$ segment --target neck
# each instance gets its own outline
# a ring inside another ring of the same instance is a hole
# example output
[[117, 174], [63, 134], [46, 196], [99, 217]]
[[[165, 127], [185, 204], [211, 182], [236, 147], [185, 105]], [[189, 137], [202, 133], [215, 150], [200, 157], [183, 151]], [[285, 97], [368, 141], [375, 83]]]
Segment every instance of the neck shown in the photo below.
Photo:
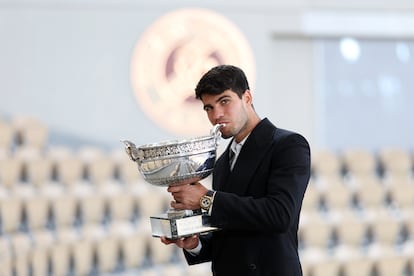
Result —
[[261, 120], [259, 116], [254, 112], [253, 111], [253, 116], [250, 116], [250, 118], [247, 122], [245, 126], [234, 138], [237, 143], [239, 143], [248, 135], [249, 135], [252, 130], [259, 124]]

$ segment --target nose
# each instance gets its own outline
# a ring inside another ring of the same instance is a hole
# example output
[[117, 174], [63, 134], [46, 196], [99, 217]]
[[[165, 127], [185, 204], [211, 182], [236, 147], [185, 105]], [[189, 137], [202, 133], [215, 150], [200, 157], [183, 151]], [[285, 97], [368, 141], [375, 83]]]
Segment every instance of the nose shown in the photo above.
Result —
[[215, 123], [218, 123], [221, 118], [222, 118], [224, 114], [223, 115], [223, 110], [220, 108], [214, 108], [213, 112], [212, 113], [212, 118]]

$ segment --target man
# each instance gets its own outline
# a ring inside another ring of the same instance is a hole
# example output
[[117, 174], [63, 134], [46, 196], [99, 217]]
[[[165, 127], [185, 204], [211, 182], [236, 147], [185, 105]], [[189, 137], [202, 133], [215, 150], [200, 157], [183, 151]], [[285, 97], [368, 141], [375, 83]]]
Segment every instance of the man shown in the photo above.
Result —
[[[193, 264], [211, 261], [213, 275], [220, 276], [244, 275], [297, 276], [302, 274], [298, 251], [298, 240], [297, 235], [300, 211], [304, 195], [310, 176], [310, 150], [307, 141], [299, 134], [275, 127], [267, 118], [260, 119], [254, 108], [248, 82], [242, 70], [234, 66], [222, 65], [210, 69], [200, 80], [196, 88], [196, 98], [201, 100], [211, 124], [225, 124], [221, 129], [223, 138], [234, 138], [226, 150], [217, 160], [213, 174], [212, 190], [210, 191], [200, 183], [189, 185], [170, 186], [168, 190], [176, 200], [170, 204], [175, 209], [199, 209], [203, 207], [210, 216], [211, 225], [222, 229], [205, 235], [196, 235], [184, 239], [170, 240], [162, 237], [161, 241], [166, 244], [174, 243], [183, 250], [188, 263]], [[230, 157], [233, 161], [230, 165]]]

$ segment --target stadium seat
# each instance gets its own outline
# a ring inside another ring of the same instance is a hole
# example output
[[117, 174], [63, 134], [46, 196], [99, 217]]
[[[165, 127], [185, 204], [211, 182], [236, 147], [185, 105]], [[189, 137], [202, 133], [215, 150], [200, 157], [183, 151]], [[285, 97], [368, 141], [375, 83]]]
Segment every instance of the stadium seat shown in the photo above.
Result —
[[115, 172], [115, 164], [111, 158], [110, 157], [110, 156], [103, 155], [103, 156], [90, 161], [87, 166], [88, 176], [89, 176], [89, 180], [96, 185], [98, 185], [102, 183], [104, 183], [114, 178]]
[[360, 148], [347, 148], [349, 149], [344, 149], [341, 155], [342, 161], [349, 176], [368, 176], [377, 175], [377, 160], [375, 155], [370, 151], [366, 149]]
[[97, 261], [98, 265], [97, 265], [99, 273], [103, 274], [104, 273], [108, 273], [113, 272], [116, 268], [118, 264], [120, 250], [118, 241], [114, 236], [108, 235], [103, 237], [96, 243]]
[[317, 214], [313, 214], [315, 215], [307, 216], [307, 220], [300, 224], [298, 235], [301, 246], [301, 251], [300, 253], [304, 261], [311, 263], [323, 261], [329, 257], [329, 249], [332, 245], [333, 231], [333, 227], [330, 221], [324, 219]]
[[60, 195], [56, 196], [50, 198], [50, 204], [53, 218], [54, 226], [57, 228], [64, 228], [73, 226], [77, 219], [77, 213], [78, 203], [76, 198], [73, 194], [69, 193], [65, 193]]
[[406, 275], [406, 268], [408, 264], [408, 261], [406, 257], [402, 256], [395, 255], [393, 256], [383, 256], [376, 260], [376, 265], [378, 273], [378, 275], [383, 276], [402, 276]]
[[314, 276], [338, 276], [340, 275], [341, 267], [341, 263], [333, 259], [334, 260], [327, 260], [313, 263], [311, 267], [311, 275]]
[[54, 243], [54, 237], [52, 232], [47, 230], [40, 229], [32, 232], [31, 234], [33, 242], [32, 248], [30, 256], [30, 260], [32, 273], [33, 276], [41, 276], [48, 275], [49, 269], [50, 251]]
[[53, 275], [67, 275], [71, 267], [71, 260], [73, 256], [72, 248], [74, 244], [75, 244], [79, 241], [80, 237], [77, 231], [72, 227], [62, 227], [56, 229], [56, 241], [51, 249], [51, 263]]
[[355, 188], [358, 204], [363, 210], [367, 211], [378, 208], [385, 208], [386, 204], [387, 194], [387, 190], [376, 175], [356, 175], [353, 179], [353, 185]]
[[44, 157], [40, 157], [36, 158], [32, 158], [25, 161], [26, 181], [33, 185], [37, 188], [44, 186], [51, 183], [53, 174], [53, 164], [51, 160]]
[[32, 244], [30, 236], [25, 233], [15, 233], [10, 236], [11, 245], [11, 249], [13, 254], [13, 264], [15, 271], [16, 275], [29, 275], [30, 268], [30, 264], [29, 259]]
[[44, 149], [48, 140], [49, 128], [40, 120], [31, 116], [21, 115], [17, 115], [19, 116], [14, 116], [11, 122], [13, 126], [14, 130], [16, 134], [16, 140], [18, 145], [31, 146], [40, 149]]
[[119, 173], [119, 176], [122, 181], [128, 185], [134, 184], [141, 180], [142, 180], [142, 176], [140, 174], [138, 170], [138, 165], [129, 158], [124, 149], [121, 150], [113, 153], [113, 158]]
[[160, 276], [180, 276], [185, 275], [183, 266], [179, 264], [167, 264], [160, 267]]
[[70, 246], [72, 246], [68, 243], [57, 243], [52, 246], [50, 255], [51, 269], [53, 275], [67, 275], [70, 270], [71, 262], [71, 255]]
[[341, 175], [342, 171], [342, 167], [343, 165], [339, 155], [336, 152], [325, 149], [318, 149], [313, 152], [311, 166], [312, 172], [316, 178], [326, 176]]
[[94, 252], [95, 254], [94, 248], [93, 241], [86, 239], [80, 239], [72, 244], [71, 248], [73, 256], [73, 270], [75, 275], [89, 275], [93, 269], [94, 263]]
[[62, 158], [55, 161], [55, 167], [58, 180], [68, 187], [75, 185], [83, 179], [84, 169], [83, 163], [80, 159], [75, 156], [68, 156]]
[[385, 147], [380, 149], [379, 148], [378, 157], [379, 161], [383, 168], [384, 172], [384, 178], [402, 177], [404, 178], [412, 176], [413, 162], [409, 151], [401, 148], [395, 147]]
[[48, 199], [40, 194], [35, 194], [35, 195], [23, 198], [24, 209], [26, 216], [26, 221], [28, 227], [31, 231], [44, 228], [47, 226], [50, 212], [50, 207]]
[[169, 195], [169, 200], [173, 200], [169, 194], [165, 189], [163, 192], [162, 188], [149, 186], [150, 184], [145, 185], [147, 186], [142, 187], [143, 189], [133, 191], [136, 204], [139, 213], [142, 218], [147, 218], [154, 215], [158, 215], [166, 212], [168, 208], [165, 203], [165, 197]]
[[13, 273], [13, 267], [12, 263], [13, 261], [13, 255], [11, 250], [11, 246], [10, 239], [7, 238], [3, 235], [4, 236], [0, 236], [0, 275], [11, 276]]
[[13, 127], [10, 122], [7, 121], [0, 118], [0, 149], [4, 149], [6, 152], [10, 152], [13, 147], [15, 140], [15, 135], [16, 135]]
[[372, 259], [365, 257], [357, 257], [359, 258], [354, 258], [348, 259], [342, 262], [343, 272], [344, 272], [343, 276], [371, 276], [374, 270], [374, 262]]
[[382, 214], [376, 218], [371, 221], [370, 225], [371, 225], [374, 237], [374, 242], [392, 247], [397, 245], [398, 241], [399, 241], [402, 229], [402, 223], [399, 219], [394, 217], [389, 214]]
[[338, 176], [325, 177], [319, 185], [321, 186], [322, 192], [323, 201], [325, 206], [329, 212], [339, 212], [348, 210], [353, 208], [354, 190], [345, 183], [342, 177], [338, 175]]
[[399, 239], [402, 227], [402, 223], [398, 219], [387, 214], [381, 212], [375, 217], [373, 217], [370, 223], [370, 227], [372, 234], [373, 240], [368, 249], [367, 254], [373, 258], [376, 258], [384, 256], [391, 255], [395, 254], [397, 250], [397, 243]]
[[338, 243], [335, 249], [334, 253], [337, 259], [344, 260], [356, 257], [360, 257], [368, 243], [368, 223], [365, 219], [358, 217], [355, 213], [349, 212], [343, 212], [339, 218], [335, 222], [335, 231]]
[[414, 209], [414, 180], [411, 178], [402, 178], [396, 177], [388, 182], [388, 188], [390, 195], [391, 200], [394, 206], [398, 208], [402, 211], [407, 210], [411, 213]]
[[133, 218], [134, 213], [135, 209], [135, 203], [134, 198], [132, 194], [128, 193], [128, 191], [123, 191], [125, 192], [117, 193], [115, 194], [111, 196], [112, 195], [107, 196], [108, 203], [111, 219], [116, 221], [119, 220], [123, 221], [127, 221]]
[[16, 232], [21, 229], [22, 224], [23, 212], [23, 203], [22, 198], [16, 195], [8, 196], [6, 196], [0, 199], [0, 211], [1, 217], [2, 233], [12, 233]]
[[16, 187], [22, 179], [23, 173], [23, 166], [24, 168], [23, 160], [20, 159], [15, 157], [11, 157], [4, 159], [0, 159], [0, 185], [5, 189], [10, 189]]
[[143, 231], [136, 231], [136, 232], [129, 234], [124, 235], [119, 237], [121, 251], [123, 256], [123, 262], [126, 269], [133, 269], [141, 267], [145, 261], [147, 257], [148, 243], [148, 237], [151, 235], [149, 231], [141, 232]]
[[102, 194], [98, 193], [92, 193], [78, 197], [80, 210], [81, 218], [83, 224], [88, 224], [103, 223], [105, 216], [106, 203], [105, 198]]
[[320, 207], [321, 207], [322, 197], [322, 193], [315, 183], [311, 180], [309, 183], [305, 193], [304, 198], [302, 204], [302, 209], [306, 211], [312, 212], [315, 211], [319, 211]]
[[176, 251], [176, 247], [172, 246], [167, 246], [161, 242], [159, 238], [148, 236], [149, 240], [148, 241], [150, 253], [150, 258], [151, 260], [154, 265], [165, 264], [171, 262], [173, 258]]

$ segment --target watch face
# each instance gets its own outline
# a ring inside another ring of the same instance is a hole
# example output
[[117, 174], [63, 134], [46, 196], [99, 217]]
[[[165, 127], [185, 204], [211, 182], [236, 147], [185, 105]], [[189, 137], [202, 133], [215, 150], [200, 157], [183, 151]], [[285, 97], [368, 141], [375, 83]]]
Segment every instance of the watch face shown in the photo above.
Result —
[[202, 197], [200, 204], [202, 208], [209, 208], [209, 207], [211, 203], [211, 199], [208, 197]]
[[245, 71], [251, 86], [253, 86], [255, 69], [253, 55], [247, 41], [237, 27], [226, 18], [212, 11], [201, 9], [183, 9], [171, 12], [156, 20], [141, 36], [133, 52], [131, 64], [131, 80], [136, 100], [146, 115], [162, 128], [176, 134], [183, 135], [207, 135], [211, 127], [200, 101], [195, 99], [194, 90], [198, 81], [204, 73], [214, 66], [221, 64], [232, 64], [240, 67]]

